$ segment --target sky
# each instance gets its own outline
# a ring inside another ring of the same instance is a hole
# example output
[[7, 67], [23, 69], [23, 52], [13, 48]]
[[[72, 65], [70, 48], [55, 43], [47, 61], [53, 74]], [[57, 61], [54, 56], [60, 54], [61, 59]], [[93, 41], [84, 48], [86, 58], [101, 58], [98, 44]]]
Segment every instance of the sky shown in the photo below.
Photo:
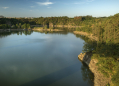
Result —
[[66, 16], [70, 17], [81, 16], [92, 15], [94, 17], [102, 17], [106, 16], [107, 17], [113, 15], [117, 13], [119, 13], [119, 0], [0, 0], [0, 15], [2, 15], [6, 17], [42, 17], [53, 17]]

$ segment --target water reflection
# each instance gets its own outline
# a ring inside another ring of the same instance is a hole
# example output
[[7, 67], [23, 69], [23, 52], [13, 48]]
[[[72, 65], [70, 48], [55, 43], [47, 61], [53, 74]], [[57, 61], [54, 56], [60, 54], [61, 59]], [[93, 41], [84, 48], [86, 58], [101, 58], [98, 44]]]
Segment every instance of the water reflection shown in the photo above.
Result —
[[[10, 35], [15, 34], [19, 35], [23, 35], [23, 34], [27, 36], [28, 35], [30, 35], [34, 32], [42, 33], [49, 34], [58, 34], [67, 35], [69, 32], [69, 30], [61, 31], [35, 31], [29, 30], [26, 30], [22, 31], [18, 31], [4, 32], [0, 32], [0, 38], [9, 36]], [[70, 32], [72, 32], [71, 30]]]
[[47, 86], [45, 85], [54, 86], [94, 86], [81, 78], [85, 77], [81, 72], [82, 70], [87, 73], [84, 74], [91, 74], [86, 71], [87, 70], [82, 69], [83, 65], [78, 61], [77, 56], [82, 50], [84, 40], [79, 40], [79, 38], [76, 38], [74, 34], [70, 32], [49, 32], [46, 34], [38, 32], [22, 31], [16, 31], [12, 32], [6, 33], [1, 34], [2, 39], [0, 39], [0, 44], [1, 42], [0, 49], [0, 85], [3, 86], [10, 86], [8, 85], [15, 86], [21, 85], [25, 86], [42, 85]]
[[87, 52], [91, 51], [95, 49], [97, 45], [96, 41], [92, 40], [85, 36], [76, 34], [76, 37], [81, 39], [85, 41], [83, 44], [84, 44], [82, 51], [83, 52]]
[[88, 66], [83, 62], [82, 63], [81, 69], [82, 77], [83, 80], [89, 82], [87, 83], [91, 85], [89, 86], [94, 86], [94, 82], [93, 84], [94, 79], [94, 75], [90, 70]]
[[[92, 73], [87, 65], [88, 64], [86, 64], [79, 59], [82, 64], [81, 69], [82, 76], [83, 80], [88, 82], [90, 85], [91, 86], [95, 85], [94, 84], [93, 82], [94, 80], [94, 74]], [[81, 35], [78, 35], [77, 33], [76, 37], [84, 40], [86, 42], [82, 43], [84, 44], [83, 47], [82, 52], [87, 52], [91, 51], [95, 49], [97, 45], [96, 41], [94, 41], [85, 36]]]
[[25, 30], [23, 31], [17, 31], [5, 32], [0, 32], [0, 38], [5, 37], [6, 37], [13, 34], [22, 35], [23, 34], [27, 36], [28, 35], [30, 35], [34, 32], [31, 30]]
[[[35, 32], [48, 34], [57, 34], [66, 35], [70, 32], [66, 31], [33, 31]], [[72, 31], [71, 30], [71, 32], [72, 32]]]

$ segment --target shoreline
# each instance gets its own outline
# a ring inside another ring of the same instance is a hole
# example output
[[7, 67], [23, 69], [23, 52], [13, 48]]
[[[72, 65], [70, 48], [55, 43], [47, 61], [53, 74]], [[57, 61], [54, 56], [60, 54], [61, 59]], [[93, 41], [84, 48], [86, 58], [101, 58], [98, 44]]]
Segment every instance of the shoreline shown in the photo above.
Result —
[[25, 31], [29, 30], [36, 31], [62, 31], [64, 30], [54, 29], [0, 29], [0, 32], [4, 32], [15, 31]]
[[34, 31], [62, 31], [64, 30], [54, 29], [31, 29]]
[[78, 34], [86, 36], [92, 40], [98, 41], [98, 39], [95, 35], [94, 37], [93, 34], [90, 34], [86, 32], [78, 31], [73, 31], [74, 34]]
[[87, 64], [89, 68], [94, 75], [94, 86], [106, 86], [108, 83], [112, 85], [110, 86], [113, 86], [111, 81], [111, 77], [108, 78], [103, 75], [99, 70], [98, 72], [98, 66], [96, 66], [96, 63], [98, 63], [98, 60], [96, 59], [91, 59], [91, 57], [93, 54], [91, 50], [90, 52], [82, 53], [79, 54], [78, 57], [79, 60], [82, 61]]
[[77, 28], [85, 27], [83, 26], [79, 26], [67, 25], [54, 25], [54, 27], [63, 27], [72, 28], [76, 28], [79, 27]]
[[[94, 86], [107, 86], [107, 84], [111, 84], [108, 86], [114, 86], [112, 82], [111, 81], [111, 77], [108, 78], [103, 75], [99, 70], [98, 72], [98, 66], [96, 66], [96, 63], [98, 63], [98, 60], [96, 59], [91, 59], [91, 57], [93, 54], [91, 50], [90, 52], [82, 53], [79, 54], [78, 57], [79, 60], [87, 64], [89, 68], [94, 75]], [[86, 36], [92, 40], [97, 41], [98, 41], [98, 38], [94, 36], [92, 35], [94, 34], [90, 34], [86, 32], [78, 31], [73, 31], [74, 34], [78, 34]]]

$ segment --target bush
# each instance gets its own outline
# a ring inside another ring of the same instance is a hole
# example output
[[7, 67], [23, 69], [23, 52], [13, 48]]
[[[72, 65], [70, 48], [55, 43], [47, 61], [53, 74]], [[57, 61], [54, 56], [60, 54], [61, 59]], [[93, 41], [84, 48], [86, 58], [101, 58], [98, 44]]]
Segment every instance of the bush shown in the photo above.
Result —
[[26, 29], [27, 28], [27, 24], [26, 23], [21, 26], [23, 28], [21, 29]]
[[27, 24], [26, 27], [28, 29], [30, 29], [30, 24]]

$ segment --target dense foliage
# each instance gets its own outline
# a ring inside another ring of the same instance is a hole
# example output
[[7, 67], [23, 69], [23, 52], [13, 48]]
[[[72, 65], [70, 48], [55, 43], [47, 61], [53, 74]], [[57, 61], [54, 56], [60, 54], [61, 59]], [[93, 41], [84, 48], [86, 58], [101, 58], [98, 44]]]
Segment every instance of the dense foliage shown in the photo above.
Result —
[[101, 43], [94, 41], [90, 40], [88, 37], [80, 35], [76, 35], [76, 37], [79, 37], [85, 41], [83, 48], [83, 50], [81, 51], [86, 52], [92, 51], [93, 53], [92, 59], [98, 59], [98, 63], [96, 65], [98, 66], [98, 70], [107, 77], [112, 77], [112, 82], [116, 85], [114, 86], [118, 86], [119, 82], [119, 44], [111, 43]]

